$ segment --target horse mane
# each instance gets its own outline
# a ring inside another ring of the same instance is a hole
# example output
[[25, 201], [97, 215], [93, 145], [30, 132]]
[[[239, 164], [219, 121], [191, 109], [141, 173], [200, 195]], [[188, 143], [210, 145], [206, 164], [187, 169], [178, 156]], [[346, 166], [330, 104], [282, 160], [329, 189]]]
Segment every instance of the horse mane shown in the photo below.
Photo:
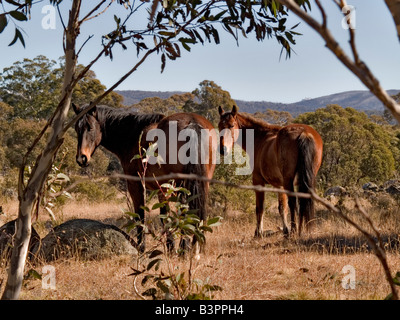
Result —
[[278, 125], [274, 125], [269, 123], [264, 120], [255, 117], [248, 113], [242, 112], [238, 113], [237, 114], [237, 118], [239, 121], [240, 126], [246, 127], [250, 127], [260, 131], [269, 131], [267, 132], [275, 131], [279, 131], [282, 127]]
[[115, 108], [101, 105], [103, 106], [97, 106], [97, 111], [98, 119], [100, 123], [104, 123], [108, 121], [114, 125], [119, 125], [123, 123], [127, 120], [135, 122], [135, 126], [141, 127], [146, 126], [153, 123], [158, 122], [166, 116], [157, 113], [151, 114], [142, 114], [131, 108], [130, 109], [124, 108]]

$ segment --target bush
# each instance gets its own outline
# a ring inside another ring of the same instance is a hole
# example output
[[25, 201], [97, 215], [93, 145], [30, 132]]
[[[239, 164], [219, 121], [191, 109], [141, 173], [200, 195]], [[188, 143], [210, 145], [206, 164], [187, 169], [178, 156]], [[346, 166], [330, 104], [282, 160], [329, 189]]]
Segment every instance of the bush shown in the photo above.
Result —
[[114, 201], [117, 197], [117, 191], [115, 187], [111, 186], [108, 182], [102, 181], [95, 182], [91, 181], [80, 182], [76, 187], [74, 187], [72, 191], [77, 197], [78, 201], [83, 200], [87, 200], [91, 202], [106, 201]]
[[319, 109], [314, 112], [305, 113], [296, 118], [295, 122], [307, 124], [315, 128], [320, 134], [324, 143], [323, 161], [317, 178], [320, 186], [325, 189], [331, 186], [338, 185], [345, 187], [360, 185], [366, 182], [372, 181], [376, 183], [380, 183], [392, 177], [395, 172], [395, 164], [398, 160], [399, 156], [399, 141], [395, 131], [391, 127], [377, 124], [372, 121], [365, 113], [357, 111], [352, 108], [343, 108], [337, 105], [330, 105], [325, 108]]

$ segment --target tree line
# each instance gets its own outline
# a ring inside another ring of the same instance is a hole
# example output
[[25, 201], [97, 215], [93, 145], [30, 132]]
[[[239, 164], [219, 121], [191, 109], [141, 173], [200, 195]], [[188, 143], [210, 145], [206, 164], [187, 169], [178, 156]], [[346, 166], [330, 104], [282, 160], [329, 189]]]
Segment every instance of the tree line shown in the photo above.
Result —
[[[255, 112], [254, 116], [274, 124], [283, 125], [295, 122], [311, 125], [320, 133], [324, 141], [324, 150], [323, 163], [318, 176], [318, 187], [323, 190], [331, 186], [340, 185], [345, 187], [359, 186], [366, 182], [381, 183], [388, 179], [398, 177], [400, 169], [400, 128], [393, 124], [391, 115], [387, 112], [382, 115], [368, 115], [350, 107], [344, 108], [337, 105], [329, 105], [316, 111], [301, 114], [295, 118], [288, 112], [268, 109], [262, 112]], [[31, 143], [43, 127], [45, 120], [55, 111], [62, 84], [63, 57], [58, 63], [42, 55], [31, 60], [27, 58], [3, 69], [0, 75], [0, 163], [3, 191], [16, 187], [15, 178], [23, 156]], [[137, 112], [171, 114], [177, 112], [195, 112], [205, 116], [217, 127], [219, 118], [217, 110], [218, 105], [229, 110], [235, 103], [228, 92], [211, 80], [204, 80], [190, 93], [175, 94], [168, 98], [164, 99], [158, 97], [146, 98], [128, 107]], [[78, 83], [73, 93], [73, 103], [83, 106], [107, 89], [98, 79], [92, 71]], [[86, 172], [75, 164], [76, 138], [74, 130], [69, 130], [62, 147], [62, 151], [58, 155], [58, 161], [62, 160], [65, 172], [70, 175], [80, 175]], [[111, 171], [120, 169], [117, 160], [105, 150], [100, 150], [92, 160], [96, 162], [90, 168], [92, 174], [103, 175]], [[232, 168], [222, 164], [216, 171], [216, 178], [241, 183], [250, 183], [250, 177], [235, 177], [231, 173]], [[123, 97], [114, 91], [104, 100], [104, 104], [118, 108], [122, 107]], [[33, 162], [38, 153], [33, 152], [28, 162]]]

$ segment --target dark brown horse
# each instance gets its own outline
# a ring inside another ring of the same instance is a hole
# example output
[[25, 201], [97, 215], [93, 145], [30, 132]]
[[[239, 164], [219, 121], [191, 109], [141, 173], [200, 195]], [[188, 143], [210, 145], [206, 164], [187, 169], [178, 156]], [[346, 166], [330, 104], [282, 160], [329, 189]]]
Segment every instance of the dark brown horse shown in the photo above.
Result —
[[[302, 124], [292, 124], [283, 127], [269, 124], [244, 113], [239, 113], [235, 105], [231, 112], [225, 112], [219, 107], [220, 120], [219, 124], [220, 136], [220, 154], [228, 154], [241, 134], [242, 146], [244, 150], [249, 149], [246, 134], [250, 134], [249, 129], [253, 129], [254, 139], [252, 160], [253, 166], [253, 185], [263, 185], [267, 184], [290, 191], [294, 191], [294, 187], [297, 183], [299, 192], [307, 192], [315, 187], [315, 178], [321, 165], [323, 144], [321, 137], [313, 128]], [[296, 227], [297, 198], [289, 197], [285, 194], [278, 193], [279, 211], [283, 221], [283, 231], [285, 235], [294, 232]], [[314, 216], [314, 204], [311, 199], [299, 198], [299, 226], [298, 231], [300, 236], [303, 220], [304, 219], [308, 228]], [[262, 236], [262, 225], [264, 209], [264, 192], [256, 192], [256, 207], [257, 225], [255, 233], [256, 238]], [[287, 204], [289, 204], [291, 215], [291, 224], [289, 225], [287, 219]]]
[[[139, 147], [147, 149], [152, 142], [156, 141], [158, 150], [164, 160], [161, 164], [149, 161], [145, 173], [146, 177], [156, 177], [172, 173], [191, 173], [211, 179], [214, 173], [218, 139], [214, 128], [210, 122], [197, 114], [187, 113], [179, 113], [166, 117], [159, 114], [140, 114], [124, 109], [118, 109], [102, 106], [96, 106], [78, 120], [75, 127], [78, 137], [78, 145], [76, 159], [79, 166], [87, 166], [93, 154], [98, 146], [102, 146], [116, 155], [119, 159], [125, 174], [134, 176], [143, 175], [143, 164], [141, 160], [134, 157], [139, 154]], [[195, 200], [189, 203], [190, 209], [198, 209], [197, 214], [201, 220], [207, 219], [206, 202], [209, 186], [208, 182], [193, 180], [182, 181], [175, 179], [177, 185], [183, 185], [194, 195], [199, 195]], [[133, 201], [135, 212], [140, 216], [141, 222], [144, 222], [144, 188], [141, 182], [129, 180], [127, 182], [128, 190]], [[140, 250], [144, 250], [145, 242], [143, 229], [138, 227], [138, 243]], [[163, 181], [146, 182], [146, 190], [156, 190]], [[73, 109], [77, 114], [81, 111], [77, 106], [73, 105]]]

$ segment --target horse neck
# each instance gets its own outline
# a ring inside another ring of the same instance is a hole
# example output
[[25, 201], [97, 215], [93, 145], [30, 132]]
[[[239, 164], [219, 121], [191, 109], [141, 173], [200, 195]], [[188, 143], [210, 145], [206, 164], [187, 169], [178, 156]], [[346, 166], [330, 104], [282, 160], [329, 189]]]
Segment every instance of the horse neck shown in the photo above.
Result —
[[247, 144], [246, 146], [247, 138], [246, 134], [249, 129], [254, 130], [254, 144], [257, 144], [257, 141], [264, 139], [268, 135], [275, 135], [281, 127], [276, 125], [271, 125], [264, 121], [256, 119], [252, 117], [243, 115], [238, 113], [237, 116], [240, 131], [242, 147], [247, 152]]
[[113, 153], [122, 160], [128, 157], [133, 158], [135, 151], [138, 152], [138, 142], [141, 130], [140, 131], [136, 130], [135, 122], [135, 114], [128, 114], [122, 118], [117, 119], [111, 114], [107, 114], [100, 123], [102, 135], [101, 145], [108, 150]]

